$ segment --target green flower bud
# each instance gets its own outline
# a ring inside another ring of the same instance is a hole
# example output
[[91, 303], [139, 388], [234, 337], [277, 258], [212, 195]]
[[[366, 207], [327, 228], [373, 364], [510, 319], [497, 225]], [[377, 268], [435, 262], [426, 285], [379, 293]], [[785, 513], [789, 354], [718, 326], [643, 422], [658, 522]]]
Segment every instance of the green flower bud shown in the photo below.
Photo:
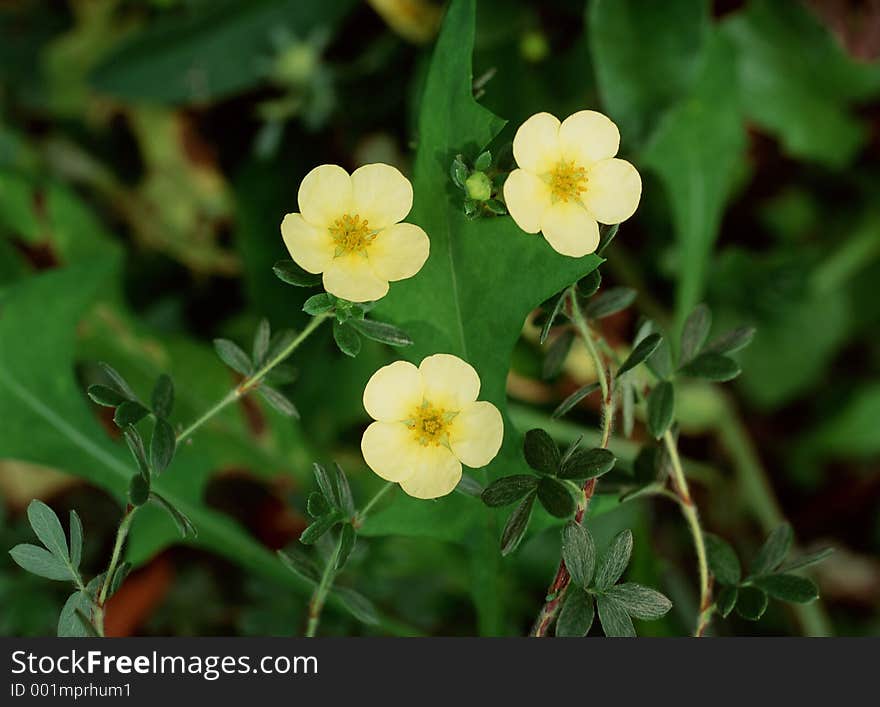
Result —
[[477, 171], [470, 175], [465, 182], [465, 187], [469, 197], [477, 201], [486, 201], [491, 197], [492, 191], [492, 184], [490, 179], [485, 173]]

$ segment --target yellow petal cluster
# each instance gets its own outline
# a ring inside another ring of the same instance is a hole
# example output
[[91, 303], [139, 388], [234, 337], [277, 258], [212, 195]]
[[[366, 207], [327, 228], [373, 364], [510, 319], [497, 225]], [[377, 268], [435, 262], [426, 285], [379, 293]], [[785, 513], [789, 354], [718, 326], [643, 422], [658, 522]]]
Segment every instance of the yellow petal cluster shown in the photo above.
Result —
[[632, 216], [638, 205], [641, 193], [641, 179], [633, 165], [616, 157], [620, 140], [618, 128], [609, 118], [595, 111], [583, 110], [570, 116], [561, 122], [553, 115], [543, 112], [532, 116], [521, 125], [514, 138], [513, 151], [518, 168], [511, 172], [504, 186], [504, 196], [509, 213], [520, 228], [528, 233], [541, 232], [555, 251], [567, 256], [580, 257], [595, 251], [599, 243], [599, 224], [617, 224]]
[[345, 300], [360, 302], [377, 300], [387, 294], [390, 282], [413, 277], [421, 268], [429, 255], [429, 238], [419, 226], [401, 222], [412, 208], [413, 192], [411, 183], [395, 167], [378, 163], [361, 166], [350, 175], [340, 166], [323, 164], [309, 172], [301, 183], [298, 194], [299, 213], [286, 214], [281, 226], [282, 237], [292, 259], [305, 270], [314, 274], [322, 273], [326, 291]]
[[423, 359], [418, 367], [409, 362], [397, 361], [378, 370], [367, 383], [363, 398], [365, 409], [375, 421], [365, 430], [361, 445], [364, 458], [371, 469], [382, 478], [397, 483], [410, 496], [423, 499], [437, 498], [453, 491], [462, 477], [462, 464], [475, 468], [486, 466], [497, 454], [503, 440], [503, 422], [498, 408], [486, 401], [478, 401], [481, 380], [473, 367], [458, 357], [447, 354], [436, 354]]

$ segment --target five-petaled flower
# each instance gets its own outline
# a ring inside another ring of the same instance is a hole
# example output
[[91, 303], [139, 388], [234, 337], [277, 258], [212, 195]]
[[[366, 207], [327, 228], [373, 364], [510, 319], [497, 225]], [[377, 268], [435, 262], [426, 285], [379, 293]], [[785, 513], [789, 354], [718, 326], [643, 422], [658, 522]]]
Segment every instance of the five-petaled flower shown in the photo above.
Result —
[[641, 179], [635, 168], [627, 161], [615, 158], [620, 140], [618, 128], [609, 118], [597, 112], [585, 110], [572, 114], [561, 123], [554, 115], [544, 112], [533, 115], [519, 127], [513, 142], [513, 152], [518, 167], [508, 176], [503, 189], [508, 211], [520, 228], [528, 233], [541, 232], [554, 250], [566, 256], [580, 257], [595, 251], [600, 240], [598, 224], [617, 224], [629, 218], [637, 208], [641, 193]]
[[351, 175], [337, 165], [321, 165], [309, 172], [301, 183], [298, 194], [299, 213], [286, 214], [281, 226], [283, 239], [292, 259], [311, 274], [323, 273], [323, 283], [327, 292], [346, 300], [361, 302], [379, 299], [388, 292], [389, 282], [413, 277], [421, 268], [429, 255], [429, 239], [421, 227], [401, 222], [412, 208], [413, 192], [410, 182], [395, 167], [379, 163], [366, 165], [355, 170]]
[[473, 367], [458, 357], [447, 354], [435, 354], [424, 359], [418, 367], [409, 362], [397, 361], [378, 370], [367, 383], [363, 399], [366, 410], [375, 420], [364, 433], [361, 445], [365, 461], [375, 473], [386, 480], [399, 483], [409, 496], [426, 499], [443, 496], [452, 492], [462, 477], [462, 463], [475, 469], [487, 465], [497, 454], [503, 439], [503, 421], [498, 409], [488, 401], [477, 401], [481, 381]]

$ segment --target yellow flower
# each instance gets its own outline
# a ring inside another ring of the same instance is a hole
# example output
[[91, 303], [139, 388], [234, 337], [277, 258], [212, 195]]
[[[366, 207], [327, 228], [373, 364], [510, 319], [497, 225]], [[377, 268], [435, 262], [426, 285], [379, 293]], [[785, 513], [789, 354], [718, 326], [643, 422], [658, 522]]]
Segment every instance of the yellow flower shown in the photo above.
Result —
[[366, 410], [375, 420], [364, 433], [361, 445], [365, 461], [375, 473], [386, 480], [399, 483], [409, 496], [425, 499], [436, 498], [451, 493], [462, 477], [462, 463], [475, 469], [487, 465], [497, 454], [503, 439], [503, 421], [498, 409], [491, 403], [477, 400], [481, 381], [473, 367], [458, 357], [447, 354], [435, 354], [424, 359], [418, 367], [408, 362], [398, 361], [379, 369], [367, 383], [363, 399]]
[[595, 251], [599, 242], [598, 224], [617, 224], [632, 216], [638, 205], [641, 192], [641, 179], [635, 168], [627, 161], [614, 158], [618, 150], [620, 138], [618, 128], [609, 118], [597, 112], [584, 110], [571, 115], [561, 123], [556, 117], [546, 112], [535, 114], [519, 127], [513, 142], [513, 153], [519, 169], [512, 171], [504, 185], [504, 196], [509, 213], [520, 228], [528, 233], [541, 232], [556, 252], [567, 256], [580, 257]]
[[357, 168], [351, 175], [337, 165], [321, 165], [308, 173], [299, 187], [298, 202], [301, 213], [286, 214], [281, 226], [283, 240], [293, 260], [311, 274], [323, 273], [323, 283], [327, 292], [346, 300], [361, 302], [379, 299], [388, 292], [389, 282], [413, 277], [421, 268], [429, 255], [429, 240], [422, 228], [402, 222], [412, 208], [413, 192], [410, 182], [394, 166], [378, 163]]

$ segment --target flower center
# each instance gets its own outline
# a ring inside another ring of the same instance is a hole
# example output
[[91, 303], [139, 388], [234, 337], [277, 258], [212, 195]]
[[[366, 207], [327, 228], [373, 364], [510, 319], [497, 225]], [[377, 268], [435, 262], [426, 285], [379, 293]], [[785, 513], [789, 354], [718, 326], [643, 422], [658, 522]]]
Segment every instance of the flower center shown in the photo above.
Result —
[[329, 232], [336, 246], [335, 257], [339, 257], [345, 254], [358, 252], [366, 254], [366, 249], [375, 238], [377, 234], [369, 228], [367, 219], [361, 219], [358, 214], [346, 214], [341, 217], [337, 218], [329, 228]]
[[554, 202], [561, 201], [566, 203], [570, 200], [577, 200], [586, 189], [587, 176], [584, 168], [576, 165], [573, 160], [569, 161], [563, 159], [558, 162], [549, 175], [549, 184], [551, 192], [551, 197]]
[[448, 428], [451, 421], [458, 413], [450, 412], [436, 406], [425, 400], [419, 407], [414, 410], [412, 415], [405, 423], [422, 446], [437, 445], [448, 445]]

